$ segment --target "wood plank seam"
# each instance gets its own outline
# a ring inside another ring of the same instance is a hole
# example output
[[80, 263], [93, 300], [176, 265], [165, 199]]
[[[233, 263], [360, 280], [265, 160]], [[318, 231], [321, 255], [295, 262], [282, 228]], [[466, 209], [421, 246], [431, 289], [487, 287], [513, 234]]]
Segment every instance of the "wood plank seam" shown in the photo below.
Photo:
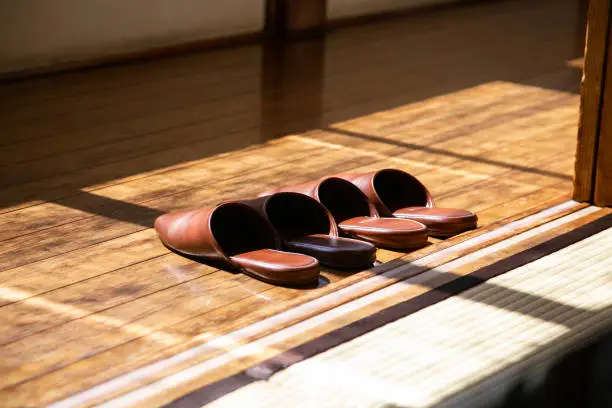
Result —
[[[168, 407], [179, 407], [184, 403], [196, 401], [202, 406], [224, 394], [233, 393], [242, 386], [259, 381], [267, 382], [277, 381], [279, 376], [292, 376], [288, 372], [299, 368], [287, 368], [298, 363], [309, 364], [315, 359], [328, 359], [319, 353], [336, 354], [333, 349], [348, 342], [359, 343], [367, 356], [367, 344], [371, 344], [376, 334], [368, 335], [371, 331], [376, 330], [398, 321], [405, 321], [407, 316], [412, 315], [414, 326], [418, 331], [410, 334], [426, 339], [431, 338], [434, 348], [441, 339], [449, 346], [460, 346], [464, 343], [470, 343], [470, 329], [465, 331], [466, 337], [446, 337], [444, 326], [453, 322], [461, 312], [457, 311], [452, 316], [440, 311], [441, 319], [427, 319], [422, 316], [429, 306], [435, 307], [439, 302], [465, 299], [467, 304], [491, 306], [497, 311], [505, 311], [505, 316], [513, 318], [523, 315], [557, 326], [564, 326], [571, 330], [602, 315], [593, 303], [586, 309], [575, 302], [541, 296], [544, 291], [562, 291], [569, 296], [574, 290], [580, 290], [581, 286], [563, 285], [564, 278], [570, 279], [573, 270], [579, 268], [582, 281], [591, 273], [605, 278], [605, 273], [593, 271], [582, 266], [586, 263], [606, 263], [606, 243], [595, 257], [585, 253], [585, 246], [592, 247], [610, 235], [610, 214], [540, 244], [483, 267], [476, 266], [474, 272], [438, 287], [437, 292], [426, 292], [421, 295], [407, 293], [397, 303], [362, 314], [362, 318], [356, 321], [346, 320], [345, 325], [336, 330], [318, 333], [302, 344], [295, 346], [280, 346], [287, 351], [256, 364], [234, 375], [208, 385], [172, 403]], [[445, 372], [453, 363], [444, 358], [439, 358], [437, 365], [427, 364], [429, 371], [412, 367], [401, 372], [408, 377], [418, 371], [420, 378], [435, 378], [436, 372]], [[504, 320], [497, 319], [493, 322], [471, 318], [467, 324], [464, 320], [455, 324], [466, 327], [471, 326], [476, 330], [486, 324], [505, 325], [505, 330], [513, 330]], [[582, 252], [579, 256], [559, 262], [556, 257], [564, 258], [568, 252]], [[606, 304], [600, 291], [593, 299], [595, 304]], [[562, 280], [555, 285], [550, 279], [541, 279], [553, 275]], [[516, 270], [522, 270], [523, 279], [516, 281]], [[378, 361], [383, 371], [387, 370], [385, 360]], [[587, 292], [583, 290], [577, 294], [578, 299], [583, 298]], [[490, 394], [491, 388], [478, 387]], [[561, 263], [568, 266], [564, 269], [558, 270]], [[353, 359], [359, 359], [358, 355], [351, 353]], [[526, 273], [534, 268], [538, 273]], [[422, 314], [419, 322], [415, 314]], [[369, 341], [359, 335], [370, 336]], [[525, 333], [515, 338], [518, 342]], [[494, 344], [495, 340], [492, 336], [489, 341]], [[553, 309], [557, 314], [547, 313]], [[469, 278], [462, 284], [461, 279]], [[479, 349], [480, 344], [472, 344]]]
[[[190, 124], [185, 124], [175, 127], [174, 126], [167, 129], [159, 130], [135, 135], [115, 141], [104, 143], [94, 146], [86, 147], [80, 150], [88, 150], [97, 147], [107, 145], [113, 145], [131, 140], [145, 137], [156, 134], [162, 134], [170, 130], [174, 130], [184, 128], [203, 123], [208, 123], [210, 119], [206, 118]], [[116, 163], [123, 160], [137, 158], [165, 150], [165, 147], [160, 150], [155, 150], [144, 153], [139, 152], [133, 154], [129, 154], [125, 157], [113, 159], [100, 163], [94, 166], [87, 165], [79, 168], [81, 171], [102, 165]], [[183, 142], [184, 146], [205, 140], [216, 137], [214, 135], [203, 133], [205, 137], [193, 139], [188, 142]], [[245, 128], [242, 128], [227, 132], [228, 135], [238, 134], [245, 131], [257, 129], [257, 125], [250, 125]], [[52, 176], [41, 177], [25, 181], [35, 181], [60, 176], [63, 174], [70, 174], [74, 169], [61, 173], [57, 173]], [[571, 95], [555, 95], [552, 99], [558, 103], [557, 99], [562, 100], [566, 98], [571, 99]], [[520, 107], [519, 111], [523, 111], [526, 115], [533, 114], [528, 107]], [[9, 187], [17, 185], [23, 181], [14, 180], [13, 184], [6, 184], [5, 187]], [[297, 123], [302, 120], [286, 120], [281, 123]], [[535, 103], [544, 108], [546, 107], [545, 102], [541, 100]], [[221, 118], [225, 117], [228, 118], [233, 115], [225, 116], [221, 115]], [[504, 101], [498, 101], [494, 103], [498, 104]], [[27, 164], [27, 161], [21, 164]], [[512, 116], [509, 112], [508, 116]], [[40, 160], [40, 158], [34, 161]]]
[[[101, 275], [98, 275], [81, 280], [77, 283], [81, 283], [89, 279], [93, 279], [114, 272], [120, 271], [143, 262], [148, 262], [153, 259], [169, 256], [166, 254], [162, 254], [148, 259], [133, 263], [117, 269], [112, 270]], [[14, 303], [28, 301], [28, 299], [33, 297], [35, 295], [24, 296], [22, 295], [15, 298], [10, 302], [4, 302], [0, 307], [4, 307]], [[71, 283], [38, 293], [35, 296], [38, 297], [61, 289], [75, 284], [76, 283]], [[389, 264], [372, 269], [372, 273], [378, 273], [390, 268]], [[118, 303], [111, 306], [114, 308], [138, 299], [138, 297], [122, 303]], [[447, 242], [445, 245], [438, 246], [442, 249], [452, 248], [452, 242]], [[52, 329], [55, 326], [49, 326], [47, 329], [29, 333], [29, 335]], [[19, 340], [21, 338], [14, 338], [12, 341], [3, 343], [5, 345]], [[108, 309], [100, 309], [95, 311], [95, 313], [101, 313]], [[14, 296], [11, 289], [6, 289], [8, 294]], [[199, 274], [190, 279], [191, 280], [204, 276]], [[79, 317], [78, 318], [81, 318], [94, 313], [90, 312]], [[63, 325], [77, 318], [62, 322]], [[176, 283], [178, 284], [184, 284], [190, 280]], [[149, 296], [155, 292], [151, 292], [142, 296]], [[157, 291], [168, 289], [168, 287], [164, 288]], [[462, 242], [457, 242], [456, 245], [458, 245]], [[471, 239], [475, 238], [473, 234]], [[462, 249], [466, 246], [462, 246], [460, 248]], [[212, 273], [215, 271], [211, 271], [207, 273]], [[576, 209], [580, 208], [576, 205]], [[569, 206], [572, 206], [571, 201]], [[465, 239], [468, 240], [467, 236]]]
[[[182, 191], [189, 191], [190, 189], [192, 190], [197, 187], [193, 187], [181, 190]], [[345, 148], [344, 144], [340, 146], [343, 148]], [[97, 190], [93, 188], [92, 192]], [[384, 156], [385, 151], [381, 154]], [[42, 202], [41, 204], [37, 204], [40, 205], [44, 205]], [[181, 191], [178, 191], [174, 193], [178, 193]], [[163, 171], [162, 173], [158, 173], [160, 174], [164, 174]], [[324, 144], [325, 144], [325, 142], [321, 142]], [[28, 208], [32, 208], [30, 207], [25, 207]], [[143, 203], [146, 202], [145, 200]], [[288, 137], [291, 138], [291, 137], [292, 136]], [[106, 188], [108, 187], [103, 187]], [[87, 217], [82, 217], [85, 218]], [[72, 220], [75, 221], [77, 220]], [[57, 224], [60, 225], [62, 224]], [[318, 144], [318, 141], [317, 142]], [[350, 150], [350, 147], [349, 148]], [[214, 158], [213, 159], [214, 161]], [[195, 167], [195, 164], [194, 165]], [[259, 169], [258, 170], [259, 172]]]
[[[569, 203], [570, 207], [568, 208], [580, 208], [580, 206], [575, 203]], [[346, 279], [345, 281], [349, 283], [355, 281], [355, 279]], [[466, 237], [458, 237], [459, 241], [460, 240]], [[393, 262], [391, 265], [383, 265], [388, 267], [392, 266]], [[448, 242], [444, 244], [450, 244], [450, 242]], [[482, 232], [484, 231], [479, 231]], [[567, 202], [566, 204], [568, 204]], [[359, 280], [358, 278], [357, 280]], [[384, 271], [384, 268], [383, 269]]]
[[[20, 238], [0, 243], [0, 263], [6, 266], [25, 265], [0, 274], [0, 337], [0, 343], [12, 342], [0, 351], [1, 398], [8, 406], [42, 406], [194, 347], [214, 336], [224, 335], [395, 267], [476, 236], [524, 216], [566, 193], [568, 181], [470, 162], [456, 163], [449, 158], [420, 152], [411, 153], [320, 131], [302, 134], [306, 124], [316, 124], [317, 114], [309, 107], [314, 96], [307, 88], [322, 81], [318, 77], [295, 88], [290, 81], [271, 81], [272, 86], [283, 85], [279, 91], [271, 90], [257, 76], [264, 71], [259, 50], [247, 48], [24, 83], [0, 89], [0, 104], [7, 112], [0, 120], [0, 128], [18, 121], [24, 124], [3, 131], [3, 142], [47, 134], [62, 134], [0, 150], [0, 163], [28, 162], [5, 169], [9, 183], [44, 177], [44, 181], [18, 184], [1, 192], [2, 212], [36, 204], [0, 217], [0, 240], [27, 233]], [[339, 33], [325, 44], [325, 85], [321, 100], [321, 124], [328, 122], [347, 130], [421, 144], [441, 142], [436, 148], [567, 174], [571, 158], [562, 154], [571, 151], [577, 95], [545, 112], [536, 104], [575, 91], [576, 82], [565, 63], [574, 26], [572, 0], [543, 0], [524, 8], [519, 2], [488, 4], [476, 13], [447, 13], [448, 23], [431, 28], [438, 15], [407, 25], [401, 22]], [[156, 213], [212, 204], [215, 197], [232, 197], [351, 168], [368, 171], [384, 165], [415, 172], [432, 191], [440, 206], [474, 210], [484, 228], [428, 247], [397, 260], [401, 253], [379, 249], [377, 259], [384, 264], [375, 270], [352, 273], [323, 268], [325, 286], [309, 289], [274, 288], [243, 276], [229, 274], [166, 252], [151, 229], [132, 231], [150, 225]], [[111, 144], [107, 143], [201, 117], [210, 117], [211, 130], [204, 124]], [[283, 140], [262, 149], [238, 150], [247, 143], [264, 141], [262, 135], [299, 134], [300, 142]], [[249, 95], [191, 108], [186, 105], [256, 87], [264, 92], [261, 98]], [[169, 139], [175, 142], [167, 151], [92, 168], [115, 154], [119, 157], [167, 147]], [[39, 103], [44, 98], [92, 91], [91, 95]], [[294, 155], [307, 150], [306, 142], [321, 145], [291, 165]], [[510, 113], [533, 106], [533, 117], [522, 119]], [[179, 148], [182, 144], [213, 133], [220, 137]], [[266, 173], [250, 174], [252, 170], [273, 162], [279, 165]], [[227, 132], [259, 123], [262, 127], [224, 137]], [[250, 112], [215, 120], [215, 116], [242, 108]], [[423, 58], [405, 58], [421, 51], [423, 40], [429, 44]], [[348, 301], [376, 288], [364, 287], [342, 301]], [[143, 113], [149, 115], [126, 123], [114, 121]], [[369, 306], [373, 311], [393, 302], [391, 298]], [[144, 85], [122, 89], [120, 84], [145, 81]], [[168, 114], [155, 112], [185, 105], [183, 109]], [[186, 364], [218, 354], [214, 350]], [[218, 162], [208, 158], [229, 150]], [[463, 41], [468, 38], [488, 38], [483, 42]], [[563, 211], [571, 214], [579, 208], [578, 204]], [[244, 178], [218, 182], [242, 173]], [[305, 115], [304, 124], [289, 124]], [[22, 112], [15, 106], [32, 103]], [[333, 308], [331, 303], [311, 312]], [[504, 51], [495, 45], [506, 40]], [[36, 261], [52, 253], [61, 255]], [[457, 75], [447, 75], [449, 65]], [[310, 337], [323, 328], [307, 332]], [[27, 125], [27, 118], [40, 118]], [[173, 75], [188, 75], [173, 81]]]
[[[352, 291], [359, 290], [359, 286], [369, 286], [375, 281], [383, 281], [384, 286], [372, 292], [361, 293], [361, 296], [368, 296], [375, 294], [383, 294], [397, 290], [403, 286], [404, 279], [408, 278], [420, 280], [428, 277], [426, 270], [427, 264], [435, 259], [442, 259], [450, 253], [455, 252], [456, 248], [451, 247], [445, 250], [435, 253], [414, 262], [407, 266], [391, 269], [382, 274], [332, 293], [275, 316], [251, 325], [218, 339], [220, 345], [230, 339], [232, 344], [246, 336], [251, 336], [251, 331], [260, 326], [279, 327], [281, 321], [286, 319], [295, 320], [292, 314], [299, 313], [299, 309], [308, 309], [320, 304], [327, 302], [329, 297], [333, 298], [335, 304], [340, 297], [345, 297]], [[599, 209], [591, 207], [581, 210], [553, 221], [526, 231], [514, 237], [512, 241], [519, 242], [542, 232], [592, 213]], [[566, 208], [575, 206], [575, 202], [567, 202], [556, 207], [548, 209], [485, 234], [491, 236], [502, 236], [506, 231], [518, 228], [522, 225], [529, 225], [537, 219], [546, 217], [553, 213], [561, 211]], [[177, 355], [165, 361], [163, 360], [141, 370], [137, 370], [127, 375], [126, 380], [133, 376], [138, 377], [144, 372], [158, 372], [158, 366], [165, 366], [174, 360], [181, 361], [186, 358], [192, 359], [195, 350], [208, 350], [207, 342], [189, 351]], [[488, 254], [497, 251], [499, 244], [505, 241], [501, 241], [479, 250], [481, 254]], [[468, 247], [474, 245], [476, 241], [486, 240], [488, 237], [481, 236], [464, 242], [455, 246]], [[107, 387], [100, 387], [96, 392], [108, 392]], [[321, 316], [330, 311], [319, 311], [314, 315]], [[350, 302], [362, 302], [363, 297], [358, 297]], [[417, 277], [414, 277], [413, 269], [419, 269]], [[348, 303], [341, 303], [337, 308], [343, 308]], [[304, 318], [308, 318], [313, 314], [309, 312]], [[109, 384], [116, 383], [114, 379]], [[350, 299], [354, 299], [351, 295]]]
[[[67, 195], [63, 194], [59, 196], [60, 198], [65, 196]], [[136, 178], [138, 177], [134, 177], [132, 178]], [[3, 211], [6, 212], [6, 211], [7, 210]], [[54, 179], [49, 179], [52, 180]], [[24, 207], [23, 205], [22, 207]]]
[[[85, 220], [97, 216], [92, 214], [91, 216], [87, 216], [76, 219], [69, 222], [56, 225], [26, 234], [19, 235], [22, 237], [64, 225], [68, 225], [72, 223], [77, 222], [81, 220]], [[94, 245], [97, 243], [92, 243], [92, 244], [80, 246], [80, 247], [69, 250], [65, 252], [50, 254], [46, 257], [40, 258], [30, 262], [37, 262], [57, 256], [75, 251], [84, 248]], [[137, 233], [146, 229], [146, 228], [137, 228], [127, 234], [121, 236]], [[107, 239], [101, 241], [97, 241], [98, 244], [109, 241], [110, 240], [119, 238], [120, 236], [114, 236]], [[26, 263], [18, 265], [13, 265], [8, 269], [4, 269], [4, 271], [10, 270], [28, 264]], [[440, 199], [451, 194], [447, 192], [444, 194], [439, 196]], [[192, 188], [181, 191], [184, 192], [192, 190], [196, 188]], [[146, 204], [146, 200], [145, 202], [139, 204], [139, 205]]]
[[[181, 193], [185, 193], [185, 192], [197, 190], [197, 187], [187, 187], [189, 188], [180, 189], [169, 195], [173, 195]], [[75, 220], [71, 220], [68, 224], [73, 222], [77, 222], [77, 221], [86, 219], [92, 217], [82, 217]], [[257, 170], [258, 172], [263, 171], [267, 168], [265, 166], [262, 168]], [[231, 177], [227, 180], [238, 177], [236, 176], [232, 177]], [[64, 224], [59, 224], [55, 226], [66, 225]], [[303, 153], [304, 155], [308, 155], [310, 153]], [[155, 200], [159, 199], [159, 197], [157, 198], [151, 200]], [[142, 202], [146, 204], [147, 201]], [[59, 254], [56, 254], [52, 256], [56, 256]], [[164, 198], [164, 195], [160, 196]], [[130, 233], [134, 233], [136, 231], [134, 231]], [[17, 266], [13, 266], [13, 268], [15, 267], [19, 267]], [[52, 228], [54, 227], [50, 227], [48, 228]], [[414, 174], [418, 174], [418, 171], [417, 173]], [[75, 250], [79, 248], [74, 249]], [[23, 236], [26, 234], [22, 235]]]
[[[216, 369], [221, 365], [242, 356], [255, 352], [260, 348], [267, 348], [287, 337], [296, 336], [302, 329], [298, 326], [313, 327], [319, 324], [330, 316], [336, 316], [347, 313], [347, 311], [362, 307], [366, 304], [379, 300], [383, 297], [393, 296], [396, 292], [404, 290], [405, 285], [416, 285], [441, 274], [437, 269], [431, 269], [395, 283], [392, 285], [326, 311], [315, 316], [273, 333], [245, 345], [241, 340], [242, 336], [237, 333], [229, 336], [225, 339], [219, 339], [219, 347], [228, 342], [237, 346], [228, 354], [223, 354], [211, 360], [207, 360], [171, 376], [158, 380], [157, 384], [163, 388], [172, 383], [174, 387], [178, 378], [183, 377], [183, 381], [194, 376], [200, 376], [209, 371]], [[589, 207], [572, 214], [514, 236], [506, 242], [502, 241], [474, 252], [466, 256], [442, 265], [443, 270], [456, 268], [462, 265], [474, 262], [493, 253], [497, 253], [499, 249], [510, 245], [514, 245], [552, 230], [595, 213], [601, 209], [594, 207]], [[154, 383], [107, 402], [108, 406], [129, 406], [144, 397], [150, 397], [149, 393], [156, 391]], [[51, 406], [54, 408], [74, 406], [70, 404], [85, 401], [79, 399], [88, 395], [87, 390], [72, 401], [70, 398]], [[100, 395], [111, 391], [107, 388], [113, 381], [102, 385], [99, 389], [89, 390]], [[141, 375], [134, 372], [127, 375], [124, 381], [128, 381], [130, 374]], [[157, 371], [157, 367], [149, 367], [149, 371]], [[210, 344], [215, 344], [215, 339]], [[264, 321], [255, 324], [263, 324]], [[248, 327], [240, 331], [249, 329]]]
[[[149, 131], [142, 134], [136, 134], [119, 139], [114, 139], [113, 142], [116, 142], [141, 136], [144, 134], [152, 134], [192, 125], [212, 119], [208, 117], [203, 117], [201, 120], [189, 122], [184, 122], [179, 125], [177, 125], [153, 131]], [[211, 100], [203, 103], [192, 106], [190, 104], [189, 108], [193, 108], [199, 106], [203, 108], [209, 104], [214, 106], [219, 100], [226, 99], [232, 99], [225, 96], [220, 98]], [[239, 113], [245, 113], [250, 111], [246, 109], [237, 112], [225, 113], [220, 116], [214, 116], [215, 121], [220, 118], [233, 116]], [[99, 145], [92, 145], [79, 149], [74, 149], [65, 151], [61, 153], [75, 152], [81, 150], [94, 147]], [[114, 122], [113, 124], [130, 121], [139, 117], [138, 116]], [[504, 99], [493, 102], [490, 107], [504, 103]], [[57, 136], [62, 136], [62, 134], [57, 135], [45, 136], [43, 138], [51, 138]], [[252, 93], [248, 93], [245, 95], [251, 95], [255, 96], [257, 94], [254, 90]], [[37, 159], [54, 156], [52, 155], [38, 157]], [[18, 144], [23, 143], [23, 141], [17, 141], [13, 144]], [[16, 162], [10, 164], [24, 163], [28, 161]], [[176, 111], [185, 109], [185, 107], [175, 109], [178, 110]], [[0, 147], [7, 147], [10, 145], [0, 145]], [[77, 133], [82, 131], [77, 130], [71, 133]], [[6, 164], [2, 164], [0, 168], [6, 166]], [[150, 116], [150, 114], [143, 116], [145, 117]], [[239, 94], [244, 97], [244, 93]], [[29, 139], [30, 143], [33, 140]]]

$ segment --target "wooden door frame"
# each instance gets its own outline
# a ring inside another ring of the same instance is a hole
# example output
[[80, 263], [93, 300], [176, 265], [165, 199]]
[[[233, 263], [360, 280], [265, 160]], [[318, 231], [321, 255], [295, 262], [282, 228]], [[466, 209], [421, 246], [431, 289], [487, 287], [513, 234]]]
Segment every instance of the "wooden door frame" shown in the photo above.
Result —
[[584, 69], [582, 80], [578, 140], [576, 155], [573, 196], [575, 200], [593, 203], [602, 206], [612, 206], [612, 26], [612, 0], [590, 0], [587, 21], [587, 30]]

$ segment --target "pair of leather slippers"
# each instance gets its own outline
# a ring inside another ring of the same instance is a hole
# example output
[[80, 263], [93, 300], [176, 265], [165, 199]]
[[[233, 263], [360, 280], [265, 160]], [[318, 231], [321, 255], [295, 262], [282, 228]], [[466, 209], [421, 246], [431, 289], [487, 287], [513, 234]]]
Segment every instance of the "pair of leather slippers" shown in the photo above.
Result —
[[471, 211], [435, 208], [432, 196], [422, 183], [408, 173], [394, 169], [385, 169], [375, 172], [332, 176], [308, 183], [264, 192], [258, 198], [223, 202], [212, 208], [175, 212], [163, 215], [155, 221], [155, 228], [162, 242], [171, 249], [183, 255], [205, 258], [221, 266], [239, 271], [269, 283], [285, 285], [300, 285], [317, 281], [319, 274], [319, 263], [338, 268], [356, 268], [370, 265], [375, 260], [376, 246], [398, 249], [410, 249], [425, 246], [428, 235], [443, 237], [451, 236], [476, 227], [477, 217]]

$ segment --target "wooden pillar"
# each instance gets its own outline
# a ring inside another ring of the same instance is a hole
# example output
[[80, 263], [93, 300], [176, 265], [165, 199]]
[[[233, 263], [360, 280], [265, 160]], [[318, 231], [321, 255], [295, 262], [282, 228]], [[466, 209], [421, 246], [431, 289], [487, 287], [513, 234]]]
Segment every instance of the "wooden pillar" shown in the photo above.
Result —
[[576, 57], [582, 57], [585, 49], [586, 37], [587, 23], [589, 3], [589, 0], [578, 0], [578, 11], [576, 39]]
[[[612, 206], [612, 37], [608, 42], [607, 62], [604, 74], [604, 84], [601, 108], [597, 149], [597, 153], [595, 159], [594, 196], [594, 204], [601, 206]], [[609, 27], [608, 31], [610, 36], [612, 36], [612, 32]]]
[[264, 44], [263, 49], [261, 84], [261, 99], [260, 140], [264, 141], [290, 134], [300, 133], [322, 127], [323, 101], [325, 44], [323, 38], [308, 38], [291, 41], [283, 44]]
[[288, 36], [297, 36], [306, 34], [321, 33], [324, 31], [326, 20], [326, 14], [327, 0], [266, 0], [265, 7], [265, 24], [264, 31], [269, 38], [284, 38]]
[[588, 12], [584, 70], [582, 81], [579, 126], [575, 168], [574, 187], [574, 199], [608, 206], [612, 205], [612, 150], [612, 55], [611, 4], [612, 0], [590, 0]]
[[322, 102], [324, 70], [325, 42], [324, 32], [325, 22], [326, 0], [266, 0], [266, 19], [265, 28], [266, 40], [263, 45], [261, 87], [261, 121], [260, 132], [262, 141], [292, 133], [298, 133], [322, 127]]

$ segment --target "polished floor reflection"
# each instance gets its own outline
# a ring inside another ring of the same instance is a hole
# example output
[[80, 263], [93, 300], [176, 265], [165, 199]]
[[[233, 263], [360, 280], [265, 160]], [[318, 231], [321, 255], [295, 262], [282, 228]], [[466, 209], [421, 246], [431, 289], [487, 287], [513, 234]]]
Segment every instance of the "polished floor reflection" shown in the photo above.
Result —
[[[579, 9], [573, 0], [518, 1], [472, 3], [368, 25], [334, 30], [324, 41], [297, 42], [286, 48], [251, 46], [211, 51], [14, 82], [0, 86], [0, 186], [0, 327], [1, 392], [10, 405], [43, 405], [229, 331], [371, 276], [372, 272], [325, 271], [319, 288], [304, 290], [280, 288], [196, 263], [166, 251], [150, 227], [155, 217], [167, 211], [214, 204], [222, 199], [252, 195], [272, 187], [305, 181], [331, 173], [397, 167], [415, 174], [429, 187], [440, 206], [465, 208], [477, 212], [483, 226], [569, 195], [577, 124], [579, 71], [567, 63], [575, 58]], [[380, 250], [377, 259], [383, 264], [404, 254]]]

